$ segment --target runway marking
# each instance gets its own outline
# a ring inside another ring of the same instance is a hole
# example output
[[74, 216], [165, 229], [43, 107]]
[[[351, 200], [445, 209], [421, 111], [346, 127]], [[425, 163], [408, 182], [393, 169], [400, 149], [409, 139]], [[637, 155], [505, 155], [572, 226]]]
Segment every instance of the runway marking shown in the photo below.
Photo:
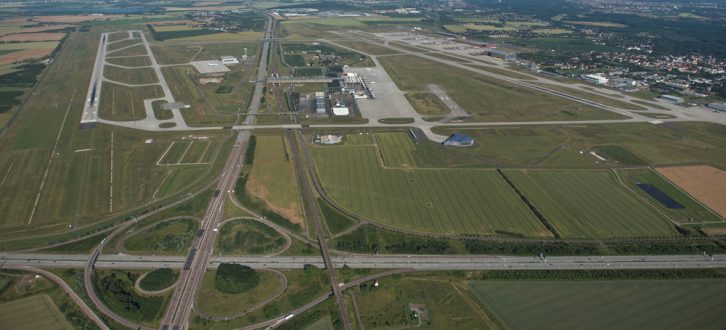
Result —
[[9, 175], [9, 174], [13, 167], [16, 160], [17, 159], [13, 159], [13, 161], [10, 165], [3, 178], [1, 182], [0, 180], [0, 189], [2, 188], [6, 180]]
[[176, 164], [182, 164], [182, 161], [188, 152], [192, 145], [193, 145], [194, 141], [190, 141], [192, 142], [188, 144], [188, 145], [184, 152], [179, 159], [178, 159]]
[[39, 188], [33, 206], [31, 213], [28, 220], [28, 226], [32, 222], [44, 185], [55, 154], [56, 154], [57, 147], [70, 109], [76, 92], [75, 89], [70, 100], [63, 119], [60, 127], [52, 150]]
[[205, 156], [212, 143], [213, 142], [209, 141], [206, 146], [202, 154], [198, 160], [197, 161], [198, 164], [202, 164], [201, 163]]
[[165, 157], [166, 155], [172, 147], [176, 141], [172, 141], [172, 142], [163, 153], [160, 157], [156, 163], [157, 166], [161, 166], [162, 165], [161, 162]]
[[85, 149], [78, 149], [73, 151], [77, 153], [82, 152], [90, 151], [93, 149], [91, 148], [87, 148]]
[[114, 158], [114, 149], [113, 151], [114, 143], [114, 132], [111, 132], [110, 151], [110, 175], [109, 194], [110, 198], [109, 199], [109, 212], [113, 212], [113, 174], [114, 166], [113, 168]]

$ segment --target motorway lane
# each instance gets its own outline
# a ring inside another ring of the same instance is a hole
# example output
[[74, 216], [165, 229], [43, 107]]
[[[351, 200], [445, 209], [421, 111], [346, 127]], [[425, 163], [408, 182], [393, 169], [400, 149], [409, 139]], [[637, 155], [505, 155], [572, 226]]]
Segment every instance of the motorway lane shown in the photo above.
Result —
[[[245, 155], [244, 150], [251, 133], [248, 129], [239, 132], [234, 148], [220, 177], [217, 196], [213, 197], [201, 225], [201, 237], [197, 237], [188, 256], [187, 264], [192, 263], [189, 267], [182, 268], [179, 283], [175, 289], [169, 306], [161, 322], [161, 329], [186, 329], [191, 311], [205, 271], [212, 253], [213, 245], [216, 235], [215, 230], [222, 219], [223, 209], [226, 193], [232, 190], [238, 177]], [[254, 125], [257, 111], [260, 105], [265, 83], [258, 79], [244, 124], [249, 125]], [[266, 77], [267, 61], [270, 43], [268, 39], [271, 35], [274, 23], [272, 18], [268, 17], [264, 41], [258, 69], [258, 77]]]
[[[485, 255], [477, 256], [455, 255], [369, 255], [330, 256], [335, 269], [347, 266], [351, 268], [375, 268], [382, 269], [405, 268], [420, 270], [510, 270], [533, 269], [639, 269], [713, 268], [726, 268], [726, 254], [718, 254], [712, 258], [701, 255], [601, 256], [547, 256], [546, 261], [534, 256], [507, 256]], [[211, 257], [206, 268], [215, 268], [221, 263], [237, 263], [256, 268], [285, 269], [298, 269], [310, 264], [322, 268], [325, 264], [322, 256], [280, 256], [270, 257], [248, 256]], [[0, 253], [0, 263], [4, 266], [28, 266], [56, 268], [83, 268], [89, 255], [79, 254], [4, 253]], [[101, 255], [96, 262], [96, 268], [149, 269], [163, 267], [181, 269], [186, 258], [182, 256], [143, 256], [121, 255]]]

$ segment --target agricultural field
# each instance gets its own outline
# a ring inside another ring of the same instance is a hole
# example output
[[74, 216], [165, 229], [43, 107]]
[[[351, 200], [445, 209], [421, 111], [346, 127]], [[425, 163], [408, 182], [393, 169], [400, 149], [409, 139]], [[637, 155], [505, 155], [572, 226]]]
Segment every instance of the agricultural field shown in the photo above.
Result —
[[279, 251], [286, 245], [286, 240], [274, 229], [262, 223], [253, 220], [243, 219], [238, 219], [226, 223], [220, 228], [218, 237], [216, 243], [215, 251], [222, 255], [248, 255], [271, 254]]
[[666, 167], [658, 168], [657, 171], [686, 192], [719, 214], [721, 217], [726, 218], [726, 172], [721, 169], [710, 166], [688, 166], [686, 167]]
[[[503, 121], [611, 119], [623, 118], [622, 116], [551, 95], [535, 91], [482, 75], [477, 75], [465, 70], [452, 67], [414, 56], [404, 55], [383, 57], [379, 60], [398, 87], [403, 91], [409, 92], [426, 91], [426, 84], [436, 84], [446, 91], [448, 96], [468, 112], [473, 113], [466, 121]], [[419, 70], [423, 67], [429, 68], [426, 70]]]
[[471, 281], [469, 286], [473, 294], [504, 328], [525, 329], [606, 328], [656, 329], [661, 328], [720, 329], [726, 325], [726, 315], [719, 312], [726, 301], [726, 281], [720, 280], [687, 279], [689, 280], [632, 280], [584, 281]]
[[281, 135], [256, 135], [256, 145], [253, 164], [246, 187], [247, 193], [265, 202], [265, 207], [283, 216], [293, 222], [304, 226], [304, 219], [302, 213], [301, 197], [300, 197], [294, 174], [293, 163], [289, 158], [288, 149]]
[[214, 286], [215, 273], [211, 271], [205, 272], [197, 300], [197, 305], [201, 312], [207, 315], [215, 317], [227, 317], [247, 310], [258, 305], [266, 300], [274, 297], [276, 293], [283, 288], [283, 284], [282, 280], [278, 274], [272, 271], [258, 270], [259, 278], [259, 283], [253, 288], [242, 293], [232, 294], [221, 292]]
[[0, 324], [7, 329], [29, 330], [36, 329], [74, 329], [71, 325], [65, 318], [53, 301], [49, 296], [43, 294], [41, 295], [35, 295], [25, 298], [1, 304], [0, 305]]
[[129, 252], [139, 254], [186, 254], [191, 244], [198, 226], [198, 222], [191, 219], [180, 219], [160, 222], [150, 227], [139, 229], [139, 232], [132, 235], [123, 243], [123, 250]]
[[312, 147], [317, 170], [324, 186], [329, 195], [348, 210], [385, 225], [423, 233], [450, 234], [476, 234], [480, 235], [511, 234], [540, 237], [547, 237], [551, 235], [500, 176], [494, 170], [471, 170], [385, 169], [381, 167], [375, 147], [363, 146]]
[[677, 234], [672, 223], [652, 206], [646, 203], [633, 192], [627, 189], [610, 170], [573, 170], [569, 171], [547, 170], [504, 170], [505, 174], [531, 203], [540, 211], [559, 236], [565, 238], [617, 238], [665, 236], [673, 236]]
[[12, 64], [30, 59], [36, 59], [43, 58], [49, 55], [58, 47], [59, 43], [58, 41], [38, 41], [36, 42], [24, 42], [4, 43], [0, 44], [0, 65]]
[[[665, 213], [672, 219], [680, 223], [687, 224], [695, 224], [709, 222], [724, 222], [724, 220], [716, 213], [699, 202], [686, 192], [674, 185], [663, 176], [650, 169], [623, 169], [616, 172], [628, 186], [632, 190], [648, 200], [651, 204], [656, 206], [660, 211]], [[723, 180], [715, 180], [708, 178], [708, 183], [700, 182], [699, 188], [712, 187], [716, 186], [715, 182], [723, 182]], [[709, 193], [705, 196], [719, 196], [719, 193]], [[724, 203], [711, 204], [717, 206]]]
[[143, 119], [147, 116], [144, 104], [144, 100], [158, 98], [163, 96], [163, 92], [160, 85], [156, 85], [140, 87], [129, 87], [109, 82], [103, 82], [101, 90], [101, 96], [99, 107], [99, 117], [110, 120], [123, 121], [138, 120]]

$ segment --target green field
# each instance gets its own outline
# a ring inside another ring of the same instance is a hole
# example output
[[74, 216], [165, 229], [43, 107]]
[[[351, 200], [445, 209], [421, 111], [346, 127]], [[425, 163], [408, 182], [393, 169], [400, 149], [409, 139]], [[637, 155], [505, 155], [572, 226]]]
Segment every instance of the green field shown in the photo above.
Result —
[[424, 116], [437, 116], [446, 115], [450, 112], [446, 106], [432, 93], [406, 93], [405, 97], [418, 113]]
[[110, 51], [106, 53], [106, 58], [120, 57], [127, 56], [136, 56], [147, 55], [147, 50], [143, 45], [139, 44], [139, 45], [132, 46], [128, 48], [116, 50], [117, 51]]
[[198, 53], [201, 53], [203, 47], [194, 45], [185, 46], [162, 44], [156, 44], [151, 46], [152, 51], [156, 59], [159, 64], [180, 64], [187, 63], [193, 60]]
[[68, 322], [49, 296], [45, 295], [35, 295], [29, 297], [1, 304], [0, 305], [0, 325], [6, 329], [28, 330], [37, 329], [74, 329]]
[[[420, 143], [414, 154], [419, 165], [446, 166], [454, 165], [495, 164], [500, 167], [549, 167], [564, 168], [601, 167], [606, 164], [595, 164], [593, 156], [580, 152], [607, 145], [620, 147], [649, 165], [687, 164], [700, 163], [710, 164], [722, 168], [726, 167], [726, 127], [716, 124], [686, 122], [670, 124], [666, 126], [646, 123], [640, 124], [621, 124], [558, 126], [540, 126], [469, 129], [438, 128], [434, 130], [437, 134], [448, 135], [455, 132], [461, 132], [469, 135], [480, 142], [469, 148], [447, 149]], [[617, 166], [616, 163], [609, 162], [606, 166]]]
[[117, 82], [134, 85], [145, 85], [158, 83], [158, 79], [154, 70], [150, 68], [136, 68], [130, 69], [113, 66], [106, 66], [104, 69], [104, 77]]
[[294, 174], [293, 164], [289, 157], [285, 141], [281, 135], [256, 135], [257, 143], [254, 155], [254, 163], [246, 187], [249, 194], [265, 202], [267, 208], [283, 216], [295, 223], [304, 224], [300, 197]]
[[199, 222], [189, 219], [182, 219], [180, 220], [164, 221], [131, 236], [124, 242], [123, 247], [125, 251], [136, 253], [161, 254], [185, 254], [191, 245]]
[[159, 268], [161, 269], [156, 269], [145, 274], [143, 278], [139, 282], [139, 287], [144, 290], [149, 291], [156, 291], [161, 290], [167, 288], [173, 284], [176, 280], [178, 276], [177, 272], [171, 269], [167, 268]]
[[[203, 126], [232, 124], [237, 117], [233, 112], [221, 113], [220, 110], [216, 109], [213, 100], [206, 96], [204, 89], [199, 86], [197, 80], [194, 76], [197, 71], [190, 66], [178, 66], [176, 67], [163, 67], [162, 71], [176, 101], [191, 105], [190, 108], [181, 110], [182, 115], [187, 123], [192, 126]], [[233, 104], [227, 106], [233, 106], [235, 110], [247, 102], [249, 96], [245, 95], [228, 93], [229, 94], [216, 94], [225, 97], [234, 97], [235, 94], [239, 97]], [[208, 92], [214, 93], [215, 87]]]
[[511, 188], [493, 170], [469, 170], [383, 169], [380, 164], [375, 147], [363, 146], [312, 147], [318, 173], [328, 194], [345, 208], [382, 224], [419, 232], [442, 234], [468, 234], [491, 235], [497, 233], [510, 233], [528, 236], [546, 237], [551, 235], [520, 200]]
[[[466, 121], [503, 121], [611, 119], [625, 118], [619, 115], [558, 97], [515, 85], [499, 80], [417, 57], [407, 55], [382, 57], [379, 60], [393, 80], [402, 91], [414, 92], [427, 90], [426, 84], [436, 84], [446, 91], [448, 96], [473, 116]], [[421, 70], [424, 66], [428, 70]]]
[[247, 291], [237, 294], [229, 294], [221, 292], [214, 287], [214, 272], [210, 271], [204, 274], [204, 278], [197, 299], [197, 305], [202, 312], [208, 315], [216, 317], [225, 317], [242, 312], [272, 297], [283, 285], [282, 281], [277, 274], [271, 271], [258, 271], [260, 278], [257, 286]]
[[148, 57], [141, 56], [139, 57], [131, 57], [111, 58], [106, 60], [109, 64], [113, 64], [122, 66], [131, 67], [137, 67], [150, 66], [151, 63]]
[[[689, 223], [710, 222], [715, 222], [724, 221], [719, 216], [702, 205], [693, 198], [672, 184], [656, 172], [650, 169], [625, 169], [616, 171], [618, 174], [631, 190], [646, 199], [653, 205], [666, 214], [674, 220], [685, 224]], [[654, 185], [660, 190], [685, 207], [681, 209], [670, 209], [665, 207], [659, 202], [636, 186], [639, 183], [646, 183]]]
[[255, 220], [241, 219], [228, 222], [219, 229], [219, 236], [216, 241], [215, 251], [219, 254], [230, 255], [249, 255], [270, 254], [278, 251], [285, 245], [286, 241], [279, 233], [272, 228]]
[[470, 281], [470, 288], [479, 301], [496, 316], [497, 321], [506, 328], [521, 329], [571, 329], [575, 328], [596, 329], [663, 329], [668, 328], [691, 329], [723, 329], [726, 325], [726, 314], [721, 312], [726, 301], [726, 282], [722, 280], [690, 280], [635, 280], [601, 281]]
[[412, 152], [414, 150], [414, 146], [411, 137], [408, 135], [397, 133], [376, 133], [375, 136], [379, 151], [383, 160], [383, 164], [387, 167], [415, 167], [416, 165]]
[[[447, 278], [410, 278], [406, 277], [398, 278], [394, 277], [379, 280], [379, 287], [374, 287], [372, 281], [354, 289], [356, 301], [363, 324], [366, 329], [420, 328], [429, 329], [481, 329], [492, 328], [492, 323], [478, 305], [476, 301], [467, 294], [465, 286], [455, 279]], [[428, 320], [419, 320], [413, 317], [408, 304], [423, 305], [428, 315]]]
[[129, 87], [108, 82], [103, 82], [101, 90], [101, 95], [99, 107], [99, 116], [104, 119], [120, 121], [140, 120], [146, 118], [146, 113], [144, 104], [144, 100], [162, 97], [163, 91], [159, 85], [140, 87]]
[[156, 296], [148, 296], [137, 294], [134, 288], [134, 284], [141, 272], [130, 270], [118, 271], [120, 270], [96, 270], [93, 279], [94, 289], [107, 307], [126, 319], [146, 325], [157, 326], [166, 306], [171, 294], [167, 293], [163, 295]]
[[[152, 196], [162, 182], [164, 175], [169, 169], [155, 166], [155, 162], [170, 140], [178, 138], [181, 134], [145, 132], [101, 125], [93, 129], [78, 129], [81, 113], [72, 109], [82, 109], [91, 71], [90, 65], [97, 51], [93, 41], [98, 39], [98, 34], [91, 32], [71, 33], [64, 49], [56, 58], [14, 122], [3, 134], [0, 140], [0, 171], [5, 179], [0, 188], [0, 224], [5, 230], [0, 236], [7, 238], [18, 238], [17, 229], [26, 235], [39, 234], [30, 228], [41, 227], [45, 231], [67, 230], [69, 224], [78, 226], [101, 220], [107, 215], [144, 204], [153, 200]], [[114, 137], [113, 209], [110, 204], [110, 142], [112, 133]], [[181, 185], [185, 187], [201, 178], [198, 174]], [[113, 92], [106, 91], [101, 101], [114, 99]], [[39, 190], [41, 194], [34, 215], [30, 218]], [[58, 144], [49, 168], [49, 159], [57, 138]], [[47, 167], [48, 173], [41, 192], [41, 182]], [[216, 139], [223, 135], [211, 132], [206, 135]], [[143, 140], [153, 138], [155, 143], [146, 144]]]
[[673, 236], [677, 234], [672, 224], [652, 207], [644, 202], [620, 183], [612, 172], [604, 170], [563, 171], [550, 170], [505, 170], [505, 173], [522, 192], [544, 216], [560, 236], [566, 238], [593, 238]]

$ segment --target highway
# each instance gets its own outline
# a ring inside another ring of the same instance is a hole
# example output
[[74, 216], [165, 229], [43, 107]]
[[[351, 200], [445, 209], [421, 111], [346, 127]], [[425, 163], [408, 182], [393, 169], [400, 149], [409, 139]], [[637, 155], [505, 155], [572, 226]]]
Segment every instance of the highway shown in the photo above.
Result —
[[[330, 256], [330, 261], [336, 269], [346, 266], [351, 268], [382, 269], [404, 268], [419, 270], [512, 270], [535, 269], [675, 269], [726, 268], [726, 254], [713, 255], [713, 257], [701, 255], [651, 255], [633, 256], [629, 255], [611, 256], [549, 256], [544, 260], [536, 256], [470, 255], [364, 255]], [[322, 256], [225, 256], [209, 258], [205, 268], [213, 269], [222, 263], [237, 263], [259, 269], [299, 269], [308, 264], [321, 268], [326, 266]], [[83, 254], [4, 253], [0, 253], [0, 266], [7, 267], [27, 266], [49, 268], [85, 268], [89, 255]], [[183, 256], [143, 256], [115, 254], [99, 256], [95, 264], [97, 268], [134, 269], [151, 269], [165, 267], [181, 269], [187, 259]]]
[[[161, 329], [187, 329], [188, 321], [205, 271], [212, 252], [216, 235], [215, 230], [222, 219], [225, 196], [232, 191], [239, 175], [245, 154], [245, 148], [252, 131], [242, 130], [238, 134], [233, 150], [230, 155], [218, 182], [217, 191], [211, 201], [183, 267], [180, 274], [180, 278], [172, 296], [169, 306], [162, 319], [161, 324]], [[265, 85], [264, 78], [267, 73], [267, 62], [270, 45], [268, 38], [270, 37], [274, 26], [274, 20], [270, 17], [268, 21], [258, 69], [258, 79], [244, 124], [249, 125], [254, 125], [256, 118], [255, 116], [259, 108]]]

